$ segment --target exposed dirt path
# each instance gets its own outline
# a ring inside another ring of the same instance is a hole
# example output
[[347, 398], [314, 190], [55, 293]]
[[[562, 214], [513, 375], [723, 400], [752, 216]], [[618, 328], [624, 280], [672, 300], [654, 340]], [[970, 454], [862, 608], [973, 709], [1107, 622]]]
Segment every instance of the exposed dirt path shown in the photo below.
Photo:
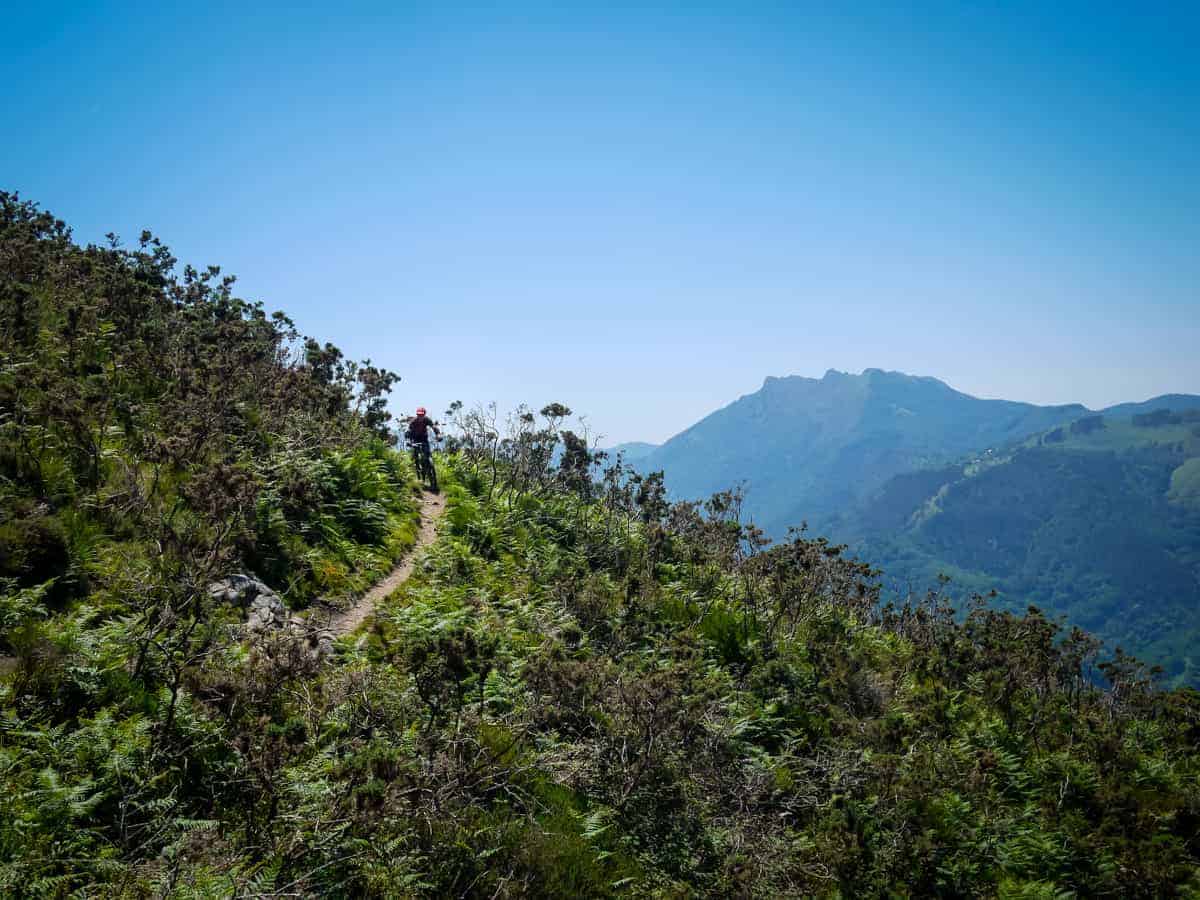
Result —
[[373, 612], [377, 603], [389, 595], [412, 574], [419, 551], [432, 544], [436, 537], [437, 522], [446, 509], [446, 500], [444, 494], [432, 494], [422, 493], [420, 510], [421, 522], [416, 542], [401, 562], [385, 577], [347, 609], [336, 613], [329, 620], [328, 630], [335, 638], [349, 634], [359, 627]]

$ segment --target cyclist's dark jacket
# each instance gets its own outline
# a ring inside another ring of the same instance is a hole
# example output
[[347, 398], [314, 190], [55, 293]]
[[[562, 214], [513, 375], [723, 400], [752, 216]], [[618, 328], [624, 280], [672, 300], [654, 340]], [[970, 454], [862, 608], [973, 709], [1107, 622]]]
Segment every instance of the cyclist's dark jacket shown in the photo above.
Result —
[[429, 438], [428, 429], [433, 426], [436, 430], [435, 422], [427, 416], [418, 416], [410, 421], [407, 431], [407, 436], [409, 440], [418, 443], [428, 443]]

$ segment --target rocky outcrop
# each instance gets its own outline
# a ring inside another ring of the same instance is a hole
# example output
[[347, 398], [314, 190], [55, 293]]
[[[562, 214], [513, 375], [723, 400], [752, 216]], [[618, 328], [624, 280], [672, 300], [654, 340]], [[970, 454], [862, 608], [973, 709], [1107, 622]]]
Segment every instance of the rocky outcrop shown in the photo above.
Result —
[[322, 661], [332, 655], [334, 634], [331, 630], [299, 616], [292, 616], [278, 595], [262, 581], [244, 574], [232, 574], [210, 585], [208, 589], [209, 594], [215, 601], [241, 607], [246, 613], [244, 626], [247, 637], [260, 639], [260, 643], [275, 645], [286, 643], [292, 653], [298, 652], [315, 661]]
[[274, 591], [263, 582], [251, 576], [243, 574], [232, 574], [208, 586], [208, 592], [213, 599], [220, 602], [248, 607], [257, 597], [268, 597], [278, 599]]

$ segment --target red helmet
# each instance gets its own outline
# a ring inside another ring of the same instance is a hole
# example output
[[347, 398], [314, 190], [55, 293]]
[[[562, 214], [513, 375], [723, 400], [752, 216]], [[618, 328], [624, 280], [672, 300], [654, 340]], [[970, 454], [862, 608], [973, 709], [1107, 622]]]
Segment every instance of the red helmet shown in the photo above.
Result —
[[418, 416], [422, 416], [426, 415], [426, 408], [422, 406], [417, 408], [416, 413]]

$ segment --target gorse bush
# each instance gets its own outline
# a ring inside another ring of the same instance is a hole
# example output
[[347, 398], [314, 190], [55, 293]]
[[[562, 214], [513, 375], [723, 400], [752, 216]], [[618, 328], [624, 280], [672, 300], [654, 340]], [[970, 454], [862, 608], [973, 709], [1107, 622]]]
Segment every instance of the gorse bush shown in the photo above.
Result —
[[743, 518], [737, 491], [699, 503], [670, 503], [660, 475], [640, 476], [594, 452], [560, 403], [498, 421], [494, 409], [452, 409], [457, 434], [440, 465], [450, 502], [437, 539], [361, 635], [320, 666], [278, 634], [250, 638], [234, 627], [245, 614], [206, 591], [213, 577], [250, 570], [296, 606], [361, 590], [414, 540], [409, 463], [384, 441], [387, 373], [346, 363], [335, 348], [299, 338], [288, 323], [233, 298], [227, 280], [183, 270], [148, 236], [138, 251], [74, 247], [61, 223], [6, 195], [0, 257], [3, 351], [0, 368], [0, 646], [12, 659], [0, 681], [0, 894], [7, 896], [408, 896], [1025, 897], [1196, 895], [1200, 818], [1200, 699], [1193, 691], [1160, 692], [1138, 660], [1119, 654], [1099, 664], [1097, 641], [1030, 610], [1018, 616], [980, 602], [959, 617], [935, 593], [900, 608], [879, 606], [878, 572], [800, 530], [773, 547]]

